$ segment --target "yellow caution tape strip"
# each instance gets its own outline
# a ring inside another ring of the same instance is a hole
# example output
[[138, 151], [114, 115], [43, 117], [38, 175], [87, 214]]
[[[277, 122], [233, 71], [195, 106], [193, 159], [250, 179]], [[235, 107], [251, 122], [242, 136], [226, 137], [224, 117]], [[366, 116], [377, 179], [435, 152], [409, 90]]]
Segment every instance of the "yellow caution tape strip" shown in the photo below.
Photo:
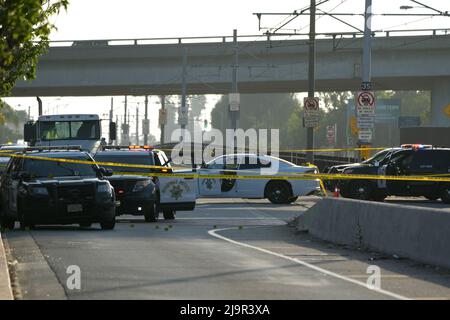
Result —
[[[281, 180], [314, 180], [318, 179], [325, 180], [346, 180], [350, 179], [369, 180], [384, 180], [407, 181], [423, 181], [446, 182], [450, 182], [450, 178], [445, 178], [450, 174], [445, 174], [429, 176], [402, 176], [347, 174], [338, 174], [286, 173], [280, 172], [276, 175], [238, 175], [185, 173], [173, 172], [175, 173], [163, 173], [151, 172], [147, 173], [127, 172], [115, 172], [121, 174], [170, 177], [174, 176], [188, 178], [204, 178], [227, 179], [247, 179], [262, 180], [266, 179]], [[32, 156], [20, 154], [11, 154], [10, 157], [25, 158], [38, 160], [58, 162], [115, 167], [122, 167], [148, 169], [167, 169], [167, 167], [152, 165], [146, 165], [106, 162], [94, 162], [86, 160], [81, 160]], [[244, 172], [244, 170], [234, 170], [222, 169], [226, 172]]]
[[445, 182], [450, 182], [450, 178], [440, 177], [412, 176], [399, 176], [361, 175], [323, 174], [312, 174], [268, 175], [237, 175], [215, 174], [184, 173], [147, 173], [125, 172], [114, 172], [115, 174], [130, 175], [155, 176], [168, 177], [196, 178], [227, 179], [232, 179], [265, 180], [350, 180], [354, 179], [363, 180], [384, 180], [407, 181], [422, 181]]

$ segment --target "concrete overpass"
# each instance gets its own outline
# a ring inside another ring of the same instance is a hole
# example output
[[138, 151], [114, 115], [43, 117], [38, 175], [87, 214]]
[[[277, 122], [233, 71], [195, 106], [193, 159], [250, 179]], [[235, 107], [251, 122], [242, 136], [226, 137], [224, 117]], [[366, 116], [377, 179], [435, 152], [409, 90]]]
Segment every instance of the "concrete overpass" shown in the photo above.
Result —
[[[78, 41], [62, 46], [52, 46], [47, 54], [42, 57], [38, 65], [36, 81], [17, 83], [12, 96], [38, 96], [143, 95], [180, 94], [182, 48], [188, 47], [188, 94], [224, 94], [229, 93], [233, 59], [233, 44], [224, 37], [223, 41], [204, 42], [200, 39], [195, 43], [185, 43], [153, 44], [142, 44], [146, 41], [132, 41], [115, 43], [111, 41]], [[434, 35], [374, 37], [372, 59], [372, 77], [374, 90], [430, 90], [432, 97], [432, 125], [450, 126], [450, 117], [443, 112], [450, 102], [450, 35]], [[266, 40], [258, 41], [239, 41], [239, 91], [243, 93], [274, 92], [307, 92], [308, 48], [307, 40]], [[360, 83], [362, 37], [344, 37], [317, 40], [316, 90], [321, 91], [358, 90]]]

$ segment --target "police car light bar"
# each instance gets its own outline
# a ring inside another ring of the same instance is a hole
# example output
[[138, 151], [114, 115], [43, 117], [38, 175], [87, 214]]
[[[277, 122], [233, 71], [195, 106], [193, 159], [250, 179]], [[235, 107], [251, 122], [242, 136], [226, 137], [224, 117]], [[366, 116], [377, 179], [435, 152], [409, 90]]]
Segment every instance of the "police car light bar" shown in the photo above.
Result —
[[22, 151], [26, 152], [27, 151], [45, 151], [49, 150], [54, 151], [59, 151], [57, 150], [65, 151], [72, 150], [81, 151], [82, 149], [80, 145], [67, 145], [69, 146], [63, 145], [65, 146], [45, 146], [29, 147], [25, 147]]
[[135, 145], [131, 145], [128, 147], [131, 151], [131, 149], [140, 149], [151, 150], [154, 148], [151, 146], [145, 145], [141, 146]]
[[416, 150], [421, 149], [430, 149], [434, 147], [431, 145], [415, 144], [403, 144], [402, 143], [401, 148], [406, 149], [404, 148], [408, 149], [411, 148]]

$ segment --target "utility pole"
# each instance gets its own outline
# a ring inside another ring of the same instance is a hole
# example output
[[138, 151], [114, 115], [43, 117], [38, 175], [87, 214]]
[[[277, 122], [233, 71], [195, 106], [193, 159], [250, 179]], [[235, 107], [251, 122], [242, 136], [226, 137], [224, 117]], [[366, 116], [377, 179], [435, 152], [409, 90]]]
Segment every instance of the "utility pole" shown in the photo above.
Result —
[[[164, 121], [160, 121], [160, 127], [161, 131], [160, 138], [160, 144], [164, 144], [165, 142], [165, 119]], [[162, 113], [164, 113], [165, 107], [165, 95], [161, 95], [160, 97], [161, 105], [161, 110], [163, 110]]]
[[371, 10], [372, 0], [365, 0], [365, 11], [364, 18], [365, 16], [364, 37], [363, 51], [362, 64], [362, 85], [361, 90], [371, 90], [371, 42], [372, 44], [371, 28], [372, 8]]
[[[373, 108], [375, 108], [375, 96], [369, 93], [372, 89], [371, 78], [371, 57], [372, 35], [371, 27], [372, 9], [372, 0], [365, 0], [364, 25], [364, 34], [363, 45], [362, 60], [361, 91], [367, 91], [369, 95], [373, 97]], [[370, 147], [374, 134], [375, 127], [364, 129], [370, 133], [370, 139], [363, 141], [358, 136], [358, 147]], [[368, 156], [361, 150], [359, 154], [359, 158], [366, 157]], [[375, 121], [375, 110], [373, 110], [373, 121]], [[356, 109], [358, 120], [361, 115], [359, 115]], [[355, 97], [355, 101], [360, 100]]]
[[148, 97], [149, 96], [145, 95], [145, 108], [143, 126], [144, 144], [145, 145], [149, 144], [148, 143], [149, 128], [148, 113]]
[[[233, 42], [234, 56], [234, 60], [232, 70], [232, 83], [231, 92], [235, 94], [239, 93], [238, 92], [237, 73], [239, 60], [238, 62], [238, 48], [237, 35], [237, 31], [235, 28], [233, 31]], [[236, 130], [238, 126], [239, 116], [239, 111], [240, 107], [236, 110], [229, 110], [229, 113], [231, 121], [231, 129]]]
[[[113, 122], [113, 97], [111, 97], [111, 104], [109, 116], [109, 121], [110, 123]], [[109, 144], [111, 145], [112, 144], [112, 140], [109, 140]], [[111, 131], [109, 135], [111, 138]]]
[[181, 108], [179, 116], [183, 117], [180, 120], [181, 129], [186, 129], [187, 122], [188, 118], [188, 112], [186, 102], [187, 89], [186, 78], [187, 56], [187, 47], [183, 48], [182, 67], [182, 87]]
[[127, 96], [125, 96], [124, 107], [124, 118], [122, 126], [122, 139], [121, 143], [125, 145], [128, 145], [129, 143], [128, 135], [129, 133], [128, 129], [129, 127], [127, 119]]
[[[116, 124], [118, 127], [119, 123], [119, 118], [117, 114], [116, 116]], [[118, 145], [118, 139], [119, 141], [118, 137], [115, 141], [115, 145]], [[123, 141], [119, 142], [122, 143], [122, 142]]]
[[[308, 97], [314, 98], [315, 92], [315, 54], [316, 56], [315, 47], [315, 24], [316, 4], [316, 0], [310, 0], [310, 19], [309, 42], [309, 56], [308, 79]], [[314, 149], [314, 128], [308, 126], [307, 131], [307, 143], [306, 148], [309, 150]], [[306, 153], [306, 158], [307, 162], [312, 163], [314, 162], [314, 153], [310, 151]]]
[[136, 145], [139, 145], [139, 108], [137, 105], [136, 110], [136, 120], [135, 118], [136, 124]]

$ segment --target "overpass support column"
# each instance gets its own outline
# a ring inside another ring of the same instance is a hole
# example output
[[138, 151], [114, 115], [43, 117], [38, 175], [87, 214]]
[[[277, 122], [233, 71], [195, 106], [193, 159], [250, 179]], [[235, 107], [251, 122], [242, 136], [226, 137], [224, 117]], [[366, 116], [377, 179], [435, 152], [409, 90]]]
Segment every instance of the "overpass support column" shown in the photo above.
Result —
[[445, 78], [434, 82], [432, 87], [431, 94], [431, 125], [438, 127], [450, 127], [450, 78]]

